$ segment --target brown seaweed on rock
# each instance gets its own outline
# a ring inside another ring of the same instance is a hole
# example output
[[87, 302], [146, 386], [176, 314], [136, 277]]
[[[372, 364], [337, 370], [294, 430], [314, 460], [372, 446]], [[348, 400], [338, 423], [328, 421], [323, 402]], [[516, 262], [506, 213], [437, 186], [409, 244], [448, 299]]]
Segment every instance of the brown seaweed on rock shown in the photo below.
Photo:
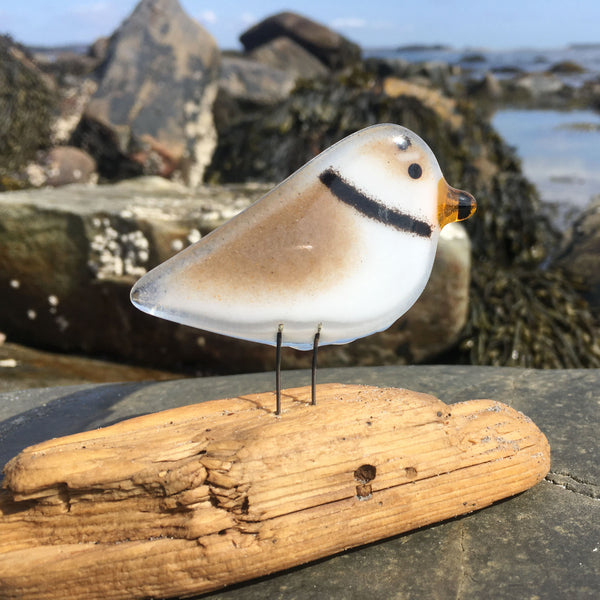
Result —
[[0, 36], [0, 191], [27, 187], [28, 183], [20, 170], [30, 161], [34, 159], [37, 151], [50, 145], [51, 119], [56, 103], [56, 96], [47, 79], [34, 64], [23, 47], [15, 43], [7, 36]]
[[464, 362], [497, 366], [512, 366], [536, 368], [600, 368], [600, 340], [597, 326], [587, 304], [560, 271], [546, 271], [538, 269], [517, 267], [499, 268], [491, 263], [485, 263], [472, 273], [470, 306], [471, 314], [460, 348]]
[[417, 131], [434, 149], [446, 178], [472, 192], [478, 200], [478, 212], [466, 224], [472, 240], [473, 260], [471, 314], [462, 342], [454, 353], [443, 358], [480, 365], [515, 365], [539, 368], [590, 367], [600, 366], [599, 330], [588, 307], [567, 277], [557, 270], [547, 269], [560, 236], [544, 217], [537, 191], [522, 174], [519, 160], [482, 115], [467, 101], [455, 101], [432, 87], [418, 85], [393, 77], [382, 78], [365, 71], [357, 70], [334, 79], [302, 82], [288, 98], [277, 106], [236, 112], [226, 97], [217, 102], [216, 120], [219, 133], [219, 144], [209, 171], [209, 179], [221, 182], [257, 180], [280, 181], [326, 147], [362, 127], [381, 122], [395, 122]]
[[369, 78], [356, 77], [350, 84], [347, 79], [302, 81], [288, 99], [274, 107], [257, 107], [253, 110], [241, 110], [231, 109], [233, 102], [221, 93], [216, 102], [215, 117], [218, 134], [218, 145], [207, 173], [208, 181], [230, 183], [260, 180], [272, 182], [281, 181], [325, 148], [363, 127], [384, 122], [396, 122], [416, 131], [428, 142], [436, 141], [448, 147], [460, 146], [460, 141], [449, 127], [440, 128], [440, 121], [433, 108], [426, 106], [417, 98], [409, 96], [393, 98], [363, 82]]

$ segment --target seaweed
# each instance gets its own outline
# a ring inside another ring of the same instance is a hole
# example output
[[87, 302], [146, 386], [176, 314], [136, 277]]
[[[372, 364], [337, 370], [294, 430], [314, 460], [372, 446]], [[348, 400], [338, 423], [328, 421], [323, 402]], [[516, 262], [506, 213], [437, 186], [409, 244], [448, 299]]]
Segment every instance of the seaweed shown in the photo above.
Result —
[[597, 324], [587, 304], [575, 289], [567, 277], [559, 270], [547, 271], [539, 269], [516, 267], [499, 269], [491, 262], [473, 271], [472, 278], [469, 319], [460, 347], [463, 363], [498, 366], [513, 366], [533, 368], [600, 368], [600, 341]]
[[16, 189], [25, 185], [18, 172], [29, 160], [34, 160], [37, 150], [51, 146], [51, 118], [56, 105], [56, 94], [45, 81], [43, 74], [34, 66], [24, 48], [18, 46], [8, 36], [0, 36], [0, 191], [4, 189]]

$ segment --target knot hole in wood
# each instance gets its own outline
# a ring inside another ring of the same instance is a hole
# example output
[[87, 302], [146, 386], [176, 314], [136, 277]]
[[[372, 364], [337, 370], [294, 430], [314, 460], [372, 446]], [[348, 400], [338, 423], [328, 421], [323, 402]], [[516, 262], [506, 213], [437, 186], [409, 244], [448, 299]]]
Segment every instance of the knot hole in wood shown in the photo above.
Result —
[[372, 497], [372, 487], [370, 482], [376, 477], [376, 467], [368, 464], [364, 464], [354, 471], [354, 478], [360, 484], [356, 486], [356, 495], [359, 500], [366, 500]]

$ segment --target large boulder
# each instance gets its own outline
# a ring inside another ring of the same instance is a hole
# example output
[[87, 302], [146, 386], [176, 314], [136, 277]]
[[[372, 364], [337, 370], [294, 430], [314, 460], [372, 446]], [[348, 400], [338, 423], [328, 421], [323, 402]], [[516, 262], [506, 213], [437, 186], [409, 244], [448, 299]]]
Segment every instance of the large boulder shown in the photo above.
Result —
[[257, 47], [250, 52], [249, 56], [255, 60], [275, 68], [281, 69], [295, 78], [301, 77], [306, 78], [325, 76], [329, 73], [329, 69], [318, 59], [299, 44], [290, 38], [285, 36], [279, 36]]
[[[359, 129], [376, 123], [393, 122], [407, 126], [428, 140], [443, 164], [447, 178], [457, 184], [465, 162], [461, 144], [468, 136], [465, 118], [456, 102], [436, 90], [389, 77], [373, 86], [370, 73], [359, 73], [356, 81], [347, 81], [342, 77], [306, 81], [296, 87], [290, 97], [277, 106], [258, 110], [234, 121], [218, 120], [219, 140], [209, 172], [223, 182], [236, 182], [257, 180], [280, 181], [328, 146]], [[486, 150], [479, 145], [478, 151], [482, 154]]]
[[283, 12], [267, 18], [250, 28], [239, 37], [246, 51], [250, 52], [263, 45], [283, 36], [291, 39], [317, 58], [326, 66], [331, 69], [339, 69], [357, 63], [361, 56], [361, 50], [358, 46], [332, 30], [303, 16], [290, 12]]
[[111, 38], [104, 61], [98, 68], [99, 86], [87, 106], [83, 117], [72, 139], [75, 144], [85, 149], [97, 160], [100, 174], [108, 178], [118, 178], [136, 173], [157, 174], [169, 177], [178, 174], [194, 186], [201, 181], [205, 167], [210, 161], [216, 142], [212, 113], [212, 106], [217, 92], [220, 54], [213, 38], [184, 12], [177, 0], [142, 0]]
[[[273, 369], [274, 349], [181, 326], [141, 313], [131, 305], [128, 294], [134, 282], [149, 269], [201, 237], [260, 197], [271, 186], [252, 184], [203, 187], [192, 193], [189, 188], [155, 177], [96, 187], [77, 184], [56, 188], [0, 194], [0, 288], [4, 300], [0, 309], [0, 329], [14, 342], [58, 350], [108, 356], [122, 360], [173, 369], [191, 369], [204, 373], [248, 372]], [[412, 310], [388, 330], [347, 345], [324, 347], [318, 356], [321, 366], [399, 364], [430, 359], [454, 343], [467, 316], [470, 263], [470, 247], [461, 225], [446, 228], [439, 245], [438, 257], [428, 288]], [[311, 353], [285, 351], [284, 367], [308, 367]]]
[[295, 79], [293, 75], [280, 68], [273, 67], [255, 60], [239, 57], [222, 57], [221, 67], [220, 91], [224, 91], [231, 98], [244, 103], [272, 105], [286, 98], [293, 88]]

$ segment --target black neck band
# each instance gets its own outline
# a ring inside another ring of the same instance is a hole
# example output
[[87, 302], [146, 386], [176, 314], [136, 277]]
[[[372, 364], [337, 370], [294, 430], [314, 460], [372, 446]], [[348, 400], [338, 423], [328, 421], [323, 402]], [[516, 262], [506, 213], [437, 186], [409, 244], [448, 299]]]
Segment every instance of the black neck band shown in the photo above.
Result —
[[414, 234], [420, 237], [432, 237], [432, 226], [428, 223], [381, 204], [358, 190], [342, 178], [338, 172], [331, 168], [319, 174], [319, 179], [331, 192], [337, 198], [367, 217], [393, 227], [401, 231]]

